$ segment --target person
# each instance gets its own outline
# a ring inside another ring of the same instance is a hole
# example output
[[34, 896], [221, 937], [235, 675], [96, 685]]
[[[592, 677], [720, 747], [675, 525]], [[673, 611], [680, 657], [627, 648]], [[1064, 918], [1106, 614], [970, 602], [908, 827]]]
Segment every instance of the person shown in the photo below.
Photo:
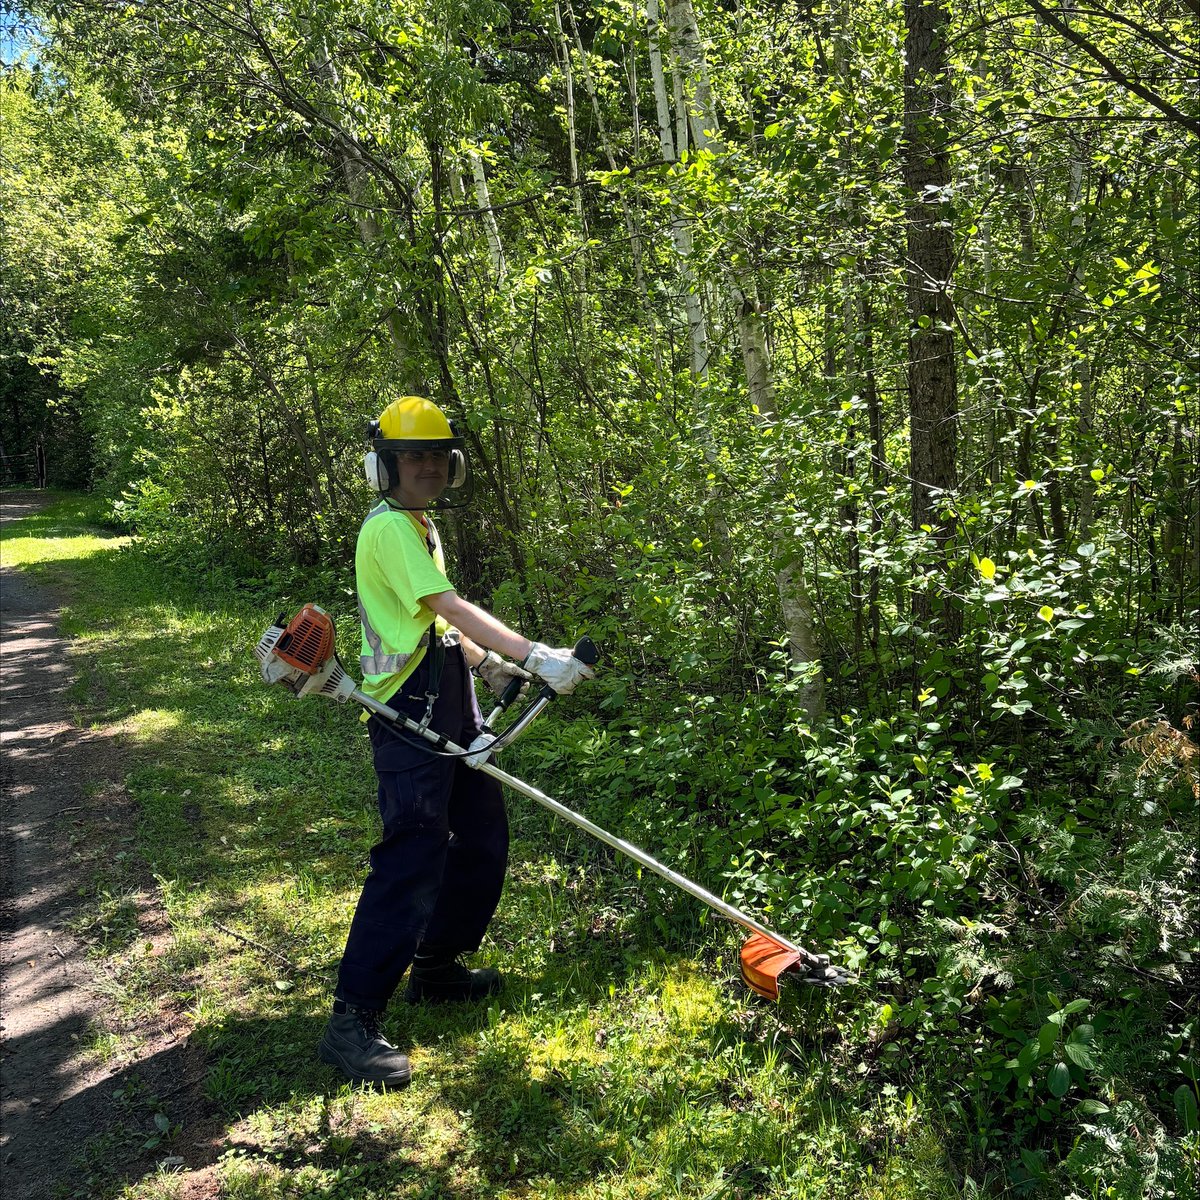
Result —
[[362, 636], [363, 691], [477, 755], [469, 759], [440, 756], [372, 716], [368, 721], [383, 829], [348, 932], [331, 1013], [318, 1048], [319, 1057], [354, 1082], [402, 1086], [411, 1078], [408, 1059], [382, 1036], [381, 1016], [407, 970], [410, 976], [402, 998], [409, 1003], [480, 1000], [496, 993], [503, 983], [497, 969], [469, 969], [461, 959], [478, 948], [498, 903], [507, 866], [508, 824], [499, 782], [476, 769], [485, 740], [472, 672], [499, 696], [514, 678], [538, 677], [564, 695], [593, 672], [566, 650], [531, 641], [456, 592], [446, 574], [442, 545], [429, 510], [463, 505], [471, 499], [471, 474], [465, 446], [439, 408], [427, 399], [409, 395], [392, 402], [370, 429], [371, 449], [364, 461], [367, 479], [381, 496], [360, 527], [356, 549], [356, 580]]

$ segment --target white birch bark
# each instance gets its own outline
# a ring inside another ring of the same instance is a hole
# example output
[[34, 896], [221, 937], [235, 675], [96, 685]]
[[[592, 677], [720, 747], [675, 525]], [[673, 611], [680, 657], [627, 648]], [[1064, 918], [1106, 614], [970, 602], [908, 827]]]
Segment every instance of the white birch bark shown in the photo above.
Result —
[[685, 96], [684, 114], [693, 144], [699, 148], [707, 148], [713, 143], [719, 144], [719, 122], [713, 97], [707, 62], [694, 9], [690, 0], [667, 0], [672, 46], [681, 68], [679, 74]]
[[[695, 380], [704, 380], [708, 376], [709, 344], [707, 323], [692, 264], [693, 245], [690, 227], [677, 212], [672, 215], [671, 234], [679, 266], [680, 291], [689, 331], [690, 373]], [[651, 70], [661, 151], [664, 162], [673, 164], [678, 161], [661, 50], [662, 27], [659, 0], [647, 0], [648, 34]]]
[[634, 160], [639, 160], [641, 151], [641, 115], [638, 100], [637, 27], [639, 15], [637, 4], [632, 5], [632, 19], [634, 30], [632, 45], [627, 45], [625, 59], [626, 75], [631, 106], [632, 128], [632, 148]]
[[507, 277], [507, 267], [497, 221], [491, 203], [491, 198], [482, 157], [476, 150], [468, 150], [468, 158], [472, 171], [476, 201], [487, 239], [492, 270], [495, 283], [500, 286]]
[[586, 238], [587, 234], [582, 204], [578, 162], [573, 66], [569, 47], [562, 21], [560, 5], [556, 1], [554, 10], [562, 65], [564, 74], [570, 180], [573, 203], [582, 238]]
[[661, 47], [662, 31], [659, 0], [647, 0], [647, 32], [652, 81], [655, 98], [660, 145], [664, 162], [675, 163], [677, 158], [673, 135], [671, 112], [667, 94]]

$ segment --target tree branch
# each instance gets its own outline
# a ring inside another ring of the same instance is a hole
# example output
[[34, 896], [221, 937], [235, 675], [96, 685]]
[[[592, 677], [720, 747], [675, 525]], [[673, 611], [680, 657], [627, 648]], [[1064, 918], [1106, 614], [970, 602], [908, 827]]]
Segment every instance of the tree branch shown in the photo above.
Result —
[[1030, 7], [1061, 35], [1103, 67], [1115, 82], [1167, 115], [1174, 122], [1200, 135], [1200, 119], [1190, 117], [1155, 92], [1130, 78], [1100, 49], [1039, 0], [1028, 0]]

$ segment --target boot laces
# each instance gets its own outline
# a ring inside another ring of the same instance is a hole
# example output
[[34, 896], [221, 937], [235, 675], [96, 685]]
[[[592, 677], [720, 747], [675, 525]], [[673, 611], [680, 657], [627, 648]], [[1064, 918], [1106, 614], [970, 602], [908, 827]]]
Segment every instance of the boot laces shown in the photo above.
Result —
[[377, 1041], [382, 1040], [381, 1023], [382, 1013], [376, 1010], [362, 1009], [353, 1009], [356, 1020], [371, 1041]]

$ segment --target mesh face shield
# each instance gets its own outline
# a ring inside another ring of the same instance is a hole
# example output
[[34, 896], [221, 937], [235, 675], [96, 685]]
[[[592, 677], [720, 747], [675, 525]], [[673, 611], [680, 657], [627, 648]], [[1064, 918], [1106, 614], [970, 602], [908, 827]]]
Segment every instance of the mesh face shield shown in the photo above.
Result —
[[[469, 504], [473, 498], [474, 478], [469, 459], [462, 438], [455, 438], [453, 445], [449, 447], [448, 473], [446, 486], [423, 506], [436, 511], [459, 509]], [[381, 452], [388, 460], [389, 476], [398, 471], [399, 467], [398, 459], [408, 452], [420, 453], [426, 450], [442, 451], [447, 449], [446, 442], [434, 443], [423, 446], [407, 441], [402, 444], [402, 449], [391, 449]]]
[[449, 437], [420, 438], [416, 437], [386, 438], [380, 435], [378, 423], [372, 422], [367, 432], [372, 449], [364, 457], [364, 472], [369, 485], [382, 494], [389, 494], [400, 481], [403, 455], [411, 455], [416, 458], [430, 451], [447, 453], [447, 482], [437, 495], [420, 498], [420, 502], [407, 506], [415, 510], [433, 509], [439, 511], [464, 507], [473, 500], [474, 478], [464, 440], [451, 428]]

